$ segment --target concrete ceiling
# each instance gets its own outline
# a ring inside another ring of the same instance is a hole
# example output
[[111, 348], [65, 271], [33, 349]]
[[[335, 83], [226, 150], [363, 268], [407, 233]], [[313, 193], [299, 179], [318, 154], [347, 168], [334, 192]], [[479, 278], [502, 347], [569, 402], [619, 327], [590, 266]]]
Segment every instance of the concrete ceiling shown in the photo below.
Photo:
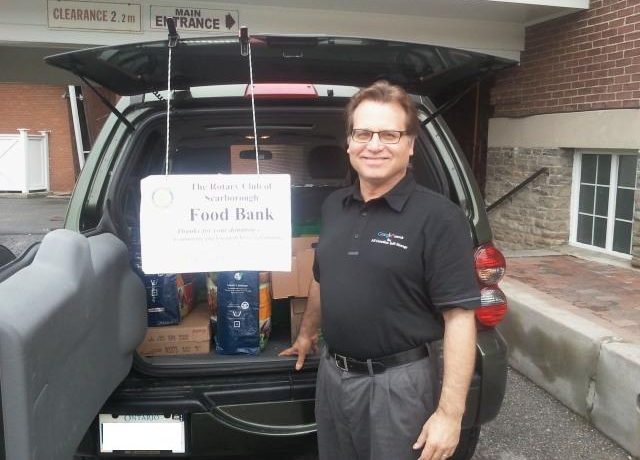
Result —
[[432, 44], [467, 49], [517, 59], [524, 46], [524, 28], [529, 25], [589, 7], [589, 0], [396, 0], [392, 3], [388, 0], [235, 0], [225, 3], [214, 0], [131, 0], [141, 6], [142, 31], [131, 33], [78, 30], [56, 30], [48, 27], [45, 0], [1, 0], [3, 13], [0, 17], [0, 61], [5, 63], [0, 69], [0, 82], [26, 82], [60, 84], [78, 83], [75, 77], [44, 64], [43, 57], [65, 51], [93, 46], [166, 39], [166, 31], [149, 30], [149, 9], [151, 5], [187, 5], [203, 8], [239, 11], [240, 21], [254, 32], [370, 37]]
[[72, 47], [48, 46], [38, 46], [31, 45], [27, 46], [0, 46], [0, 62], [7, 63], [11, 63], [11, 65], [4, 65], [0, 70], [0, 82], [25, 82], [43, 84], [79, 84], [80, 80], [68, 72], [53, 67], [46, 64], [43, 59], [47, 56], [75, 49], [77, 49], [77, 45]]
[[[589, 0], [563, 0], [551, 1], [529, 0], [518, 1], [508, 0], [398, 0], [391, 2], [386, 0], [260, 0], [259, 4], [263, 6], [316, 9], [357, 12], [446, 18], [457, 19], [485, 20], [489, 18], [493, 21], [518, 23], [523, 25], [527, 25], [589, 7]], [[232, 0], [234, 5], [255, 5], [257, 0]], [[216, 0], [205, 0], [212, 2]]]

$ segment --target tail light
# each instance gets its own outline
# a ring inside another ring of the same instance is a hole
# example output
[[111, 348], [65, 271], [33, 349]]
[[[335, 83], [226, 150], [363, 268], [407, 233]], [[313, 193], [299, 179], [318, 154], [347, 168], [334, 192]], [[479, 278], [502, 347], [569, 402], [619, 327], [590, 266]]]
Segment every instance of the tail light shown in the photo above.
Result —
[[505, 294], [496, 286], [504, 276], [506, 269], [506, 260], [500, 251], [491, 242], [477, 247], [475, 254], [475, 263], [477, 276], [481, 286], [481, 306], [475, 310], [475, 314], [478, 321], [481, 325], [492, 327], [496, 325], [503, 319], [507, 312], [507, 300]]
[[[319, 97], [315, 87], [311, 84], [289, 83], [257, 83], [253, 85], [253, 90], [254, 98], [259, 99], [315, 99]], [[251, 97], [252, 90], [251, 85], [246, 85], [244, 97]]]
[[476, 317], [481, 324], [492, 327], [498, 324], [504, 317], [507, 311], [507, 302], [505, 294], [498, 287], [486, 287], [481, 289], [481, 306], [475, 311]]
[[503, 278], [506, 267], [506, 262], [504, 257], [500, 251], [491, 243], [488, 243], [477, 248], [475, 255], [475, 262], [478, 279], [484, 285], [496, 285]]

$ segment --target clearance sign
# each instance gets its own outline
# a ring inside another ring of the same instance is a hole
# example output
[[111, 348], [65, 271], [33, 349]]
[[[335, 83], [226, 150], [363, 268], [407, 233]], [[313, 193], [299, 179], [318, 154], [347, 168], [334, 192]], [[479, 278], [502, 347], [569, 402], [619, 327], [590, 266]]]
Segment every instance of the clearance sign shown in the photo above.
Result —
[[48, 0], [48, 27], [56, 29], [76, 29], [127, 32], [141, 32], [141, 5], [133, 3], [117, 3], [62, 0]]
[[183, 6], [156, 6], [152, 5], [150, 8], [150, 28], [166, 30], [166, 17], [174, 17], [176, 23], [176, 27], [179, 32], [197, 32], [233, 34], [238, 33], [239, 12], [234, 10], [225, 10], [198, 8]]

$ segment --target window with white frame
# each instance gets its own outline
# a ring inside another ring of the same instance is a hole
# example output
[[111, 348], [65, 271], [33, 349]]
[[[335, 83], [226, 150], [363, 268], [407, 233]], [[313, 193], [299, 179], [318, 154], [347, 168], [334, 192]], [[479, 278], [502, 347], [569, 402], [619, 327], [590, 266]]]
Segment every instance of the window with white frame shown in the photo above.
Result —
[[575, 154], [573, 173], [571, 235], [571, 242], [576, 245], [589, 247], [619, 254], [630, 254], [633, 234], [634, 199], [638, 155], [634, 153], [613, 153], [598, 151], [580, 151]]

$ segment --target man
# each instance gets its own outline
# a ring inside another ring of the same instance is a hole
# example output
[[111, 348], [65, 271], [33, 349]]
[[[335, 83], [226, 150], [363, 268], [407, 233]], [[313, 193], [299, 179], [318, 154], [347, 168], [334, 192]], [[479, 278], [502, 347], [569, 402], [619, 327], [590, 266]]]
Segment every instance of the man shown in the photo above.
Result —
[[[307, 354], [315, 348], [320, 320], [327, 349], [321, 360], [316, 391], [316, 415], [320, 460], [353, 459], [401, 460], [406, 459], [439, 460], [452, 456], [459, 440], [466, 398], [474, 366], [476, 333], [473, 309], [481, 303], [473, 265], [473, 249], [468, 223], [461, 209], [444, 197], [417, 185], [408, 167], [419, 125], [415, 105], [400, 87], [380, 81], [354, 95], [347, 107], [348, 156], [359, 178], [354, 186], [333, 193], [323, 204], [323, 224], [314, 265], [314, 278], [298, 338], [282, 355], [297, 355], [296, 370], [301, 369]], [[438, 397], [435, 357], [428, 354], [428, 343], [443, 338], [444, 370], [442, 389]]]

